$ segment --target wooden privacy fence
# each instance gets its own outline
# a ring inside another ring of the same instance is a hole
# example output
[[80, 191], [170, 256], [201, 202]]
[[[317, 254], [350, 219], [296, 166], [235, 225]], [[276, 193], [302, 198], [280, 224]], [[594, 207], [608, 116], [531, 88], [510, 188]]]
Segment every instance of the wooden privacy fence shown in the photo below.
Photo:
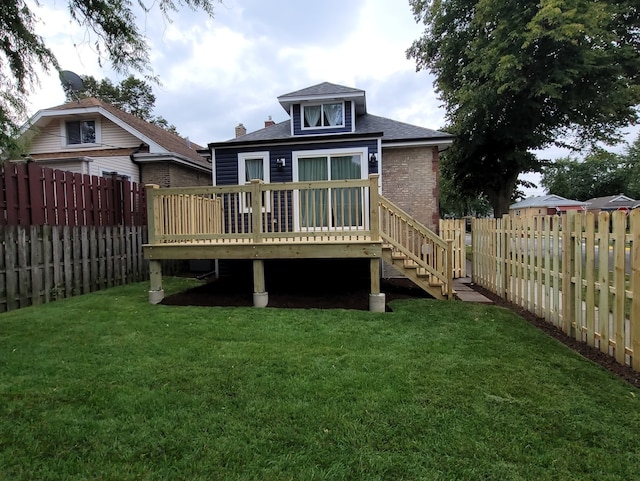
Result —
[[0, 226], [0, 312], [46, 303], [54, 300], [91, 292], [110, 287], [148, 279], [148, 265], [143, 258], [141, 245], [146, 241], [146, 227], [135, 226]]
[[441, 219], [439, 222], [439, 236], [446, 240], [452, 240], [452, 251], [453, 277], [454, 279], [466, 277], [466, 229], [466, 219]]
[[116, 176], [97, 177], [50, 169], [34, 163], [25, 164], [7, 163], [0, 167], [0, 312], [37, 304], [148, 278], [148, 264], [143, 258], [142, 246], [147, 237], [145, 188]]
[[92, 176], [47, 168], [35, 163], [5, 163], [0, 169], [0, 225], [75, 225], [99, 226], [114, 225], [141, 226], [146, 225], [146, 211], [145, 190], [143, 186], [117, 176], [104, 177]]
[[618, 363], [631, 365], [636, 372], [640, 370], [640, 209], [635, 209], [627, 216], [625, 212], [568, 214], [561, 216], [542, 216], [523, 219], [506, 216], [501, 219], [474, 219], [472, 227], [473, 241], [473, 281], [555, 325], [576, 339], [614, 357]]

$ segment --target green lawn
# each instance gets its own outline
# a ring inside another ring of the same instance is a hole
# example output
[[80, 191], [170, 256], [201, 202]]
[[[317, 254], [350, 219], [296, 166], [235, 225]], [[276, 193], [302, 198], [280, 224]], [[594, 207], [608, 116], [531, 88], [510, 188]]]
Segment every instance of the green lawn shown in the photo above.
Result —
[[[135, 284], [0, 315], [0, 480], [417, 480], [636, 480], [640, 472], [640, 392], [541, 333], [511, 312], [495, 307], [426, 300], [394, 301], [394, 313], [378, 314], [357, 311], [230, 308], [188, 308], [148, 305], [145, 284]], [[192, 281], [167, 279], [167, 291], [183, 290]]]

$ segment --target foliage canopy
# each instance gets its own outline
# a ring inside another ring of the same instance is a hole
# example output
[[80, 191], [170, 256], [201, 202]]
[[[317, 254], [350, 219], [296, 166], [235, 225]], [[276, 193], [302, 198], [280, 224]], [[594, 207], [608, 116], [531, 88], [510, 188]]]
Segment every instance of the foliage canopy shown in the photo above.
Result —
[[587, 154], [583, 160], [567, 157], [559, 159], [545, 167], [542, 171], [542, 184], [550, 193], [577, 200], [584, 201], [593, 198], [623, 193], [635, 199], [640, 198], [640, 159], [638, 155], [640, 148], [640, 135], [624, 154], [618, 154], [606, 151], [597, 147]]
[[638, 120], [637, 106], [640, 102], [640, 7], [636, 0], [597, 2], [590, 0], [541, 0], [537, 2], [523, 2], [516, 0], [409, 0], [416, 20], [425, 23], [425, 33], [406, 51], [409, 57], [416, 60], [417, 69], [430, 69], [436, 76], [435, 87], [446, 107], [450, 131], [459, 137], [447, 154], [453, 182], [463, 193], [487, 195], [497, 217], [506, 212], [520, 173], [540, 170], [543, 163], [531, 151], [558, 143], [558, 139], [574, 137], [578, 145], [600, 141], [610, 142], [618, 138], [618, 130]]
[[[45, 71], [60, 70], [59, 63], [44, 39], [36, 34], [36, 26], [39, 20], [25, 0], [0, 2], [0, 152], [14, 148], [20, 122], [26, 111], [26, 100], [29, 93], [37, 86], [39, 68]], [[144, 32], [138, 28], [135, 11], [138, 10], [146, 14], [151, 10], [142, 0], [129, 1], [115, 0], [66, 0], [66, 6], [72, 20], [86, 29], [94, 41], [94, 46], [100, 62], [107, 61], [116, 73], [134, 71], [148, 74], [151, 70], [148, 45]], [[167, 20], [183, 6], [201, 10], [212, 17], [214, 0], [157, 0], [153, 3]]]

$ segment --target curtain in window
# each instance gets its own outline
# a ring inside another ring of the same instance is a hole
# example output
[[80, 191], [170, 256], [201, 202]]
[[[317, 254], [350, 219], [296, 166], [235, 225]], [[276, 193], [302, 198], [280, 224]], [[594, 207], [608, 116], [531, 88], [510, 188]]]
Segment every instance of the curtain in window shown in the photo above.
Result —
[[343, 124], [342, 113], [342, 103], [337, 103], [335, 104], [324, 104], [323, 107], [324, 114], [325, 126], [337, 126]]
[[264, 175], [263, 158], [257, 158], [253, 159], [245, 159], [245, 181], [249, 182], [254, 179], [264, 180]]
[[[315, 189], [300, 192], [300, 205], [301, 225], [303, 228], [316, 227], [324, 227], [328, 226], [328, 194], [327, 189]], [[313, 158], [302, 158], [298, 160], [299, 181], [317, 181], [328, 180], [328, 166], [327, 157], [317, 157]]]
[[[355, 188], [334, 188], [331, 195], [332, 203], [332, 218], [336, 226], [353, 226], [362, 225], [362, 216], [363, 202], [360, 195], [361, 189]], [[354, 155], [352, 156], [343, 156], [331, 157], [331, 180], [354, 179], [361, 179], [361, 155]]]
[[304, 113], [305, 127], [313, 127], [320, 126], [321, 106], [319, 105], [317, 106], [304, 106]]

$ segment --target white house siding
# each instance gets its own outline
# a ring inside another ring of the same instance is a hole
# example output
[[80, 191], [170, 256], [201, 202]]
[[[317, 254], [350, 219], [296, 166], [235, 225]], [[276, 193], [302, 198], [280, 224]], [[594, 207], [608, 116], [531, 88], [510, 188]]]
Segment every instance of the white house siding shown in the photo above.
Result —
[[91, 174], [91, 162], [79, 161], [51, 160], [39, 161], [38, 164], [48, 168], [66, 171], [83, 174]]
[[61, 150], [63, 144], [63, 140], [61, 137], [60, 124], [58, 120], [53, 120], [43, 129], [40, 132], [34, 139], [29, 151], [34, 154], [57, 152]]
[[142, 141], [106, 118], [102, 118], [101, 125], [102, 142], [103, 146], [102, 148], [117, 147], [138, 147]]
[[128, 156], [113, 156], [111, 157], [92, 157], [93, 161], [90, 165], [91, 175], [102, 176], [104, 172], [116, 172], [120, 175], [127, 175], [132, 182], [140, 182], [139, 167], [135, 164], [133, 164]]
[[71, 146], [67, 146], [64, 134], [64, 122], [71, 118], [54, 119], [35, 137], [29, 151], [34, 154], [49, 153], [64, 151], [80, 150], [101, 150], [111, 148], [134, 148], [140, 146], [141, 140], [120, 127], [106, 118], [102, 117], [100, 123], [101, 140], [99, 145], [91, 146], [83, 145]]

